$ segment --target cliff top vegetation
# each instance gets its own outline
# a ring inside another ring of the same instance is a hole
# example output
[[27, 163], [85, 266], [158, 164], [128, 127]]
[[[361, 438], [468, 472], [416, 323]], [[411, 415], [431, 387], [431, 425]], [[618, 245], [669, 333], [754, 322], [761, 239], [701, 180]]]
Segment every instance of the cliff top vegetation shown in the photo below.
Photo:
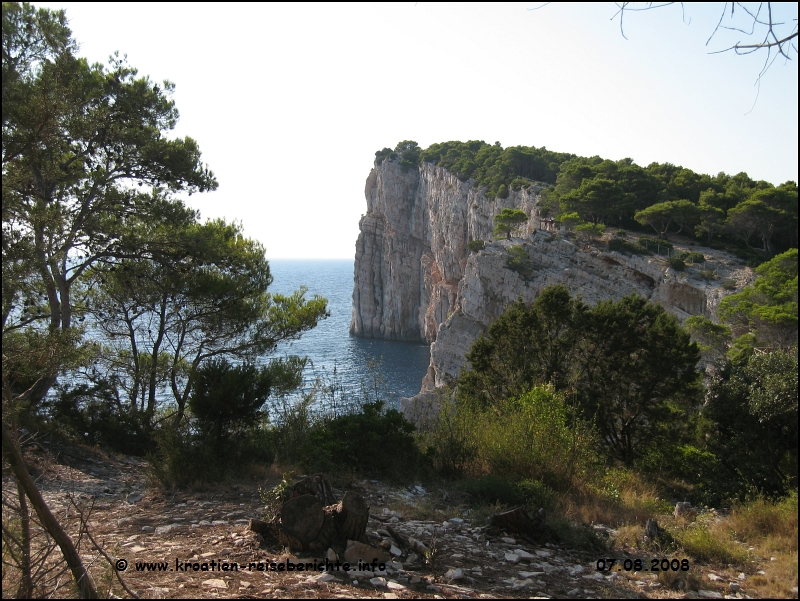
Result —
[[668, 163], [653, 163], [643, 168], [629, 158], [613, 161], [596, 156], [584, 157], [531, 146], [502, 147], [500, 143], [489, 144], [481, 140], [442, 142], [422, 150], [414, 141], [404, 140], [393, 149], [385, 148], [376, 153], [376, 164], [396, 160], [404, 169], [428, 162], [449, 170], [461, 180], [482, 188], [487, 198], [507, 198], [511, 191], [529, 187], [535, 183], [544, 184], [539, 205], [541, 215], [570, 221], [575, 228], [587, 223], [612, 226], [641, 231], [654, 231], [661, 239], [681, 232], [708, 246], [722, 245], [739, 251], [740, 255], [756, 264], [797, 245], [798, 217], [797, 183], [789, 181], [776, 186], [769, 182], [752, 180], [745, 172], [732, 175], [721, 172], [713, 176]]

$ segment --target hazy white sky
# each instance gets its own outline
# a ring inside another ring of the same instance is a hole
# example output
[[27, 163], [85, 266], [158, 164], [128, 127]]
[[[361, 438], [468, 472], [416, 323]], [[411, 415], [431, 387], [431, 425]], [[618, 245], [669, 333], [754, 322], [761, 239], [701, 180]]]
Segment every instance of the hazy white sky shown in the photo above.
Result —
[[[630, 156], [636, 163], [670, 162], [704, 173], [741, 173], [777, 184], [798, 178], [798, 61], [777, 60], [762, 79], [757, 101], [755, 84], [764, 55], [707, 54], [747, 38], [739, 33], [723, 32], [706, 46], [724, 3], [687, 4], [684, 18], [679, 5], [626, 15], [624, 40], [611, 2], [592, 4], [552, 4], [530, 12], [541, 3], [266, 4], [39, 3], [34, 5], [65, 9], [83, 56], [103, 63], [115, 49], [127, 54], [130, 63], [155, 80], [171, 79], [177, 86], [174, 98], [182, 117], [175, 134], [195, 138], [221, 185], [216, 192], [187, 199], [206, 218], [223, 217], [241, 222], [247, 235], [265, 243], [268, 257], [353, 258], [359, 218], [366, 210], [363, 188], [377, 150], [409, 138], [425, 147], [437, 141], [479, 139], [509, 145], [528, 145], [616, 160]], [[797, 20], [797, 3], [780, 6], [785, 21]]]

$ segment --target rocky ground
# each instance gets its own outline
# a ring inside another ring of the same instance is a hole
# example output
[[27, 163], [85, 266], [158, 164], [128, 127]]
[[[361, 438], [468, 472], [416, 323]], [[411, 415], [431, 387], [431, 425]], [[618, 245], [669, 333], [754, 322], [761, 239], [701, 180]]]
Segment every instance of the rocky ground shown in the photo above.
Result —
[[[348, 487], [359, 492], [371, 506], [367, 535], [374, 546], [386, 548], [394, 557], [383, 570], [339, 572], [262, 572], [250, 563], [290, 561], [295, 564], [315, 559], [289, 556], [282, 548], [265, 546], [257, 534], [248, 531], [248, 519], [261, 517], [262, 507], [256, 483], [232, 485], [212, 491], [168, 493], [146, 485], [146, 464], [142, 460], [78, 447], [50, 451], [36, 443], [25, 448], [26, 458], [51, 508], [75, 537], [79, 524], [70, 497], [88, 512], [90, 533], [114, 561], [127, 564], [121, 574], [128, 587], [142, 598], [351, 598], [723, 598], [747, 598], [747, 576], [729, 569], [712, 572], [708, 567], [692, 565], [689, 572], [677, 572], [659, 580], [655, 573], [626, 571], [622, 565], [604, 573], [596, 571], [599, 557], [640, 558], [649, 566], [650, 554], [629, 549], [590, 554], [554, 544], [534, 546], [505, 533], [493, 535], [456, 508], [450, 516], [444, 506], [435, 519], [411, 519], [424, 514], [413, 507], [431, 507], [442, 492], [420, 486], [395, 487], [371, 480], [355, 480], [334, 491], [340, 497]], [[79, 549], [102, 594], [126, 596], [108, 564], [84, 538]], [[387, 526], [404, 536], [418, 539], [433, 551], [429, 560], [393, 546]], [[13, 582], [4, 578], [3, 597], [13, 595]], [[594, 529], [613, 540], [614, 530], [598, 525]], [[219, 569], [234, 562], [240, 566], [239, 571]], [[4, 481], [4, 490], [14, 490], [12, 482]], [[157, 562], [166, 562], [166, 569], [158, 569]], [[690, 591], [674, 590], [682, 586]]]

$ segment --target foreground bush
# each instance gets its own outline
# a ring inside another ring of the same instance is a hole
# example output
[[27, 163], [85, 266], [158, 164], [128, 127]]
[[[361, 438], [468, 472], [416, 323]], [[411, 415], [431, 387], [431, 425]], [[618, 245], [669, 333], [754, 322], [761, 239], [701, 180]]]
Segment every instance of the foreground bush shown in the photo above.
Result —
[[[589, 477], [602, 459], [597, 452], [598, 442], [594, 431], [570, 409], [563, 396], [546, 387], [537, 387], [517, 398], [500, 401], [492, 407], [463, 402], [454, 407], [442, 407], [439, 419], [427, 437], [428, 454], [441, 472], [474, 476], [490, 476], [515, 482], [536, 481], [555, 490], [565, 490]], [[502, 496], [496, 500], [504, 503], [512, 500], [518, 491]], [[486, 495], [475, 491], [480, 498]]]

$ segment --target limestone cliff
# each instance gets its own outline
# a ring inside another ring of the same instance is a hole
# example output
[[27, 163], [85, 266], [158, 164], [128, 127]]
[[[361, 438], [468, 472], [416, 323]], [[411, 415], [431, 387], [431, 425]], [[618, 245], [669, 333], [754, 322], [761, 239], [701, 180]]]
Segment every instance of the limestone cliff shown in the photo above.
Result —
[[[754, 274], [737, 259], [719, 252], [702, 249], [709, 261], [703, 268], [715, 272], [713, 278], [703, 277], [697, 268], [674, 273], [657, 257], [630, 256], [598, 250], [564, 236], [539, 229], [538, 186], [510, 192], [508, 198], [488, 200], [481, 191], [442, 168], [425, 163], [417, 168], [406, 169], [388, 160], [371, 171], [366, 184], [367, 213], [362, 217], [356, 249], [351, 335], [398, 340], [415, 340], [431, 342], [431, 363], [423, 384], [423, 390], [441, 386], [456, 377], [474, 340], [518, 297], [530, 303], [545, 286], [563, 284], [591, 305], [604, 298], [617, 299], [634, 292], [659, 303], [682, 320], [690, 315], [703, 314], [714, 318], [719, 300], [732, 291], [722, 289], [722, 281], [735, 282], [737, 290], [753, 280]], [[514, 240], [491, 242], [495, 216], [505, 207], [522, 209], [529, 217]], [[526, 278], [506, 267], [510, 246], [525, 247], [534, 269]], [[487, 240], [486, 249], [470, 253], [466, 244], [471, 240]]]

